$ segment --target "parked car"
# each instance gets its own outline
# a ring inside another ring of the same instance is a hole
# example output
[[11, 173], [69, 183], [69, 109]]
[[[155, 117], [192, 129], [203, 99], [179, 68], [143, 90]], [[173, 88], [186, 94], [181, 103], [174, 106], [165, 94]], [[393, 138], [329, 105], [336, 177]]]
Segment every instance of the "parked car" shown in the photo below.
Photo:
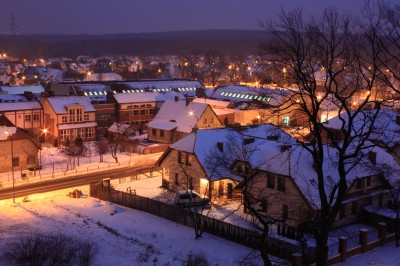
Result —
[[204, 196], [197, 193], [197, 192], [190, 190], [178, 190], [176, 194], [175, 203], [178, 205], [185, 207], [204, 206], [208, 206], [210, 202], [208, 197], [204, 195]]

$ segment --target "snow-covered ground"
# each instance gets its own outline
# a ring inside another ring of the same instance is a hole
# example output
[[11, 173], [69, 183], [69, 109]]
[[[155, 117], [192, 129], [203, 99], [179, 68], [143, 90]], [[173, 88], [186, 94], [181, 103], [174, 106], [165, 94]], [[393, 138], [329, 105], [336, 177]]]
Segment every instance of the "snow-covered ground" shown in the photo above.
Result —
[[[99, 252], [94, 265], [184, 265], [190, 255], [194, 256], [198, 255], [203, 256], [207, 259], [210, 265], [238, 265], [252, 250], [205, 233], [201, 238], [195, 239], [193, 229], [163, 219], [146, 213], [130, 209], [88, 197], [76, 199], [65, 196], [71, 189], [29, 196], [29, 202], [23, 202], [22, 198], [17, 198], [16, 204], [12, 204], [11, 200], [0, 201], [1, 214], [0, 219], [0, 250], [5, 251], [9, 243], [27, 235], [38, 233], [48, 234], [54, 232], [59, 232], [79, 239], [92, 240], [99, 246]], [[88, 186], [80, 188], [84, 194], [88, 193]], [[4, 258], [0, 258], [4, 262]]]

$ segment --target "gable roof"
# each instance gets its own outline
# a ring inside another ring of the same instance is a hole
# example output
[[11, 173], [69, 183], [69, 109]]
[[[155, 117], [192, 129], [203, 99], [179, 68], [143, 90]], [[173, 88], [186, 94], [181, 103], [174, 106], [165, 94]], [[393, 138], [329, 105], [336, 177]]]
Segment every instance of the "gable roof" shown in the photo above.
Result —
[[[196, 125], [198, 120], [204, 112], [210, 105], [202, 103], [195, 102], [191, 102], [188, 104], [184, 101], [167, 100], [163, 104], [153, 120], [148, 123], [148, 127], [153, 128], [171, 129], [176, 128], [180, 132], [190, 133]], [[189, 115], [189, 112], [193, 112], [193, 116]]]
[[184, 99], [184, 98], [183, 94], [172, 92], [163, 93], [155, 92], [133, 92], [131, 93], [118, 93], [114, 94], [114, 97], [119, 104], [135, 103], [150, 102], [163, 102], [169, 99], [174, 99], [175, 97], [179, 97], [179, 99]]
[[52, 107], [56, 114], [67, 114], [67, 110], [66, 107], [76, 105], [83, 105], [85, 109], [84, 112], [94, 112], [95, 110], [93, 106], [90, 101], [90, 99], [84, 96], [54, 96], [56, 97], [51, 97], [47, 98], [49, 103]]

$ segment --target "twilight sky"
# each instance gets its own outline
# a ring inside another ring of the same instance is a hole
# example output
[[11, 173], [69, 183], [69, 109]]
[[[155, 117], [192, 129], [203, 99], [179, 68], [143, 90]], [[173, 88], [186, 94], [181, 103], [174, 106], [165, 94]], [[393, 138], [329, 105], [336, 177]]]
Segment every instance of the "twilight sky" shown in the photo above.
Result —
[[[252, 29], [259, 30], [258, 21], [276, 17], [281, 7], [289, 10], [300, 6], [306, 14], [316, 14], [329, 5], [337, 7], [341, 11], [348, 11], [357, 14], [365, 1], [363, 0], [247, 0], [1, 0], [0, 19], [0, 34], [7, 34], [10, 30], [10, 17], [13, 12], [16, 18], [16, 31], [20, 34], [34, 34], [38, 33], [51, 34], [99, 34], [157, 32], [181, 30], [220, 29]], [[388, 0], [393, 4], [397, 0]]]

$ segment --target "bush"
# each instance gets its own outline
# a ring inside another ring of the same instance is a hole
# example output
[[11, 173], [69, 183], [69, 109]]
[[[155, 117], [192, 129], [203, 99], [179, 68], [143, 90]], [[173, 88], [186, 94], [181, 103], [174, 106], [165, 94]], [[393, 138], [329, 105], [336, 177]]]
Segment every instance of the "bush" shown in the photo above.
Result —
[[61, 234], [45, 235], [38, 234], [30, 236], [22, 237], [18, 240], [14, 242], [11, 242], [5, 252], [5, 258], [9, 260], [9, 262], [21, 265], [30, 265], [34, 266], [45, 265], [78, 265], [87, 266], [92, 264], [97, 254], [97, 247], [93, 242], [87, 241], [81, 241], [65, 235]]
[[200, 252], [196, 254], [189, 253], [185, 262], [184, 261], [185, 265], [198, 266], [208, 266], [209, 264], [209, 263], [204, 253]]

